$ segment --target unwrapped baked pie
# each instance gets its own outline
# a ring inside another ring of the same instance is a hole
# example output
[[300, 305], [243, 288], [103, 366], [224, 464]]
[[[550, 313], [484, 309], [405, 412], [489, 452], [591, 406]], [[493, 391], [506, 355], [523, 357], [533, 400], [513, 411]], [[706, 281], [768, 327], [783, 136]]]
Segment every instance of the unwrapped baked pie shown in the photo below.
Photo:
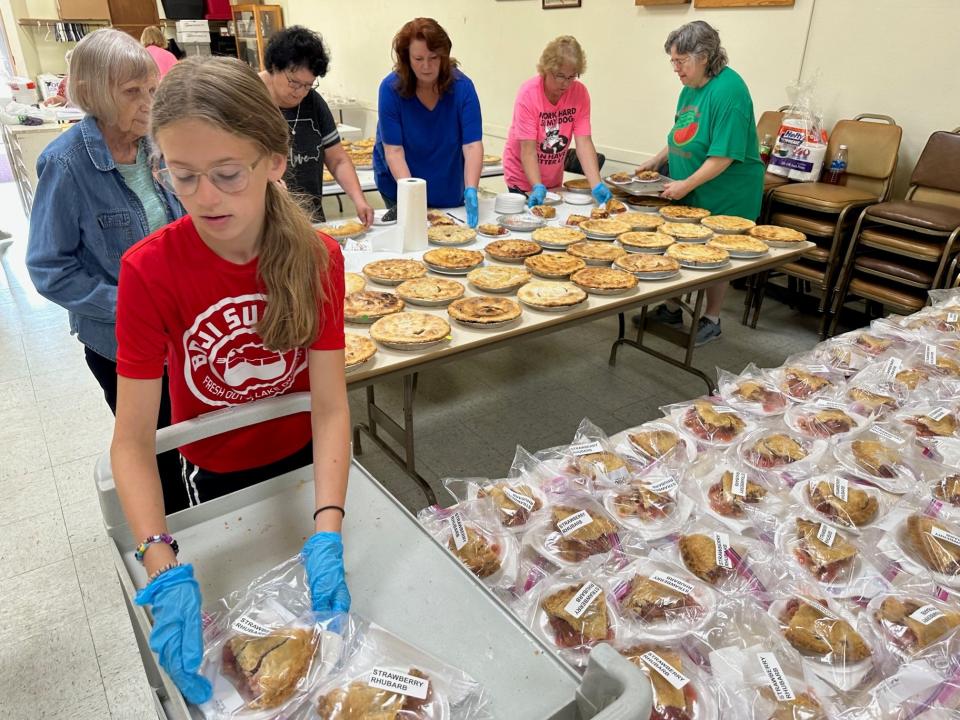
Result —
[[582, 258], [587, 262], [593, 264], [609, 264], [618, 258], [626, 254], [624, 249], [608, 242], [586, 241], [582, 241], [573, 244], [566, 248], [566, 252], [572, 256]]
[[454, 225], [449, 226], [437, 226], [428, 228], [427, 233], [428, 241], [434, 244], [441, 245], [462, 245], [473, 241], [477, 235], [477, 231], [472, 228]]
[[673, 649], [641, 645], [622, 650], [621, 654], [643, 671], [650, 681], [652, 693], [652, 710], [649, 720], [692, 720], [698, 716], [695, 707], [696, 695], [690, 682], [678, 688], [659, 671], [655, 667], [651, 667], [643, 658], [646, 653], [653, 652], [666, 664], [682, 675], [684, 670], [680, 654]]
[[632, 177], [629, 173], [623, 172], [617, 172], [609, 175], [609, 180], [610, 180], [616, 183], [627, 183], [632, 182]]
[[590, 219], [589, 217], [584, 215], [578, 214], [572, 214], [567, 217], [565, 221], [565, 225], [578, 227], [581, 223], [585, 221]]
[[456, 226], [456, 222], [450, 217], [443, 212], [436, 210], [430, 210], [427, 214], [427, 218], [428, 222], [431, 227]]
[[626, 205], [622, 202], [616, 199], [612, 199], [606, 202], [606, 209], [609, 214], [614, 215], [624, 213], [627, 211]]
[[590, 646], [612, 638], [613, 633], [609, 625], [605, 593], [601, 591], [578, 618], [567, 610], [567, 606], [583, 587], [585, 582], [559, 590], [545, 597], [541, 602], [541, 606], [546, 614], [557, 645], [563, 648]]
[[509, 234], [509, 231], [504, 227], [498, 224], [492, 223], [485, 223], [477, 225], [477, 231], [481, 234], [491, 236], [500, 236]]
[[679, 205], [668, 205], [660, 209], [660, 214], [669, 221], [676, 221], [680, 220], [691, 221], [699, 221], [707, 217], [711, 214], [709, 210], [689, 206]]
[[412, 348], [435, 343], [447, 337], [450, 333], [450, 327], [446, 320], [436, 316], [420, 312], [403, 312], [380, 318], [370, 327], [370, 335], [376, 341], [393, 346], [406, 346]]
[[396, 288], [396, 294], [404, 300], [413, 304], [420, 304], [424, 303], [435, 304], [452, 301], [464, 295], [465, 289], [463, 285], [457, 281], [441, 278], [425, 277], [406, 281]]
[[619, 215], [616, 219], [631, 226], [632, 229], [638, 231], [652, 231], [656, 229], [666, 221], [657, 214], [634, 211], [629, 211]]
[[761, 240], [744, 235], [716, 235], [707, 242], [707, 247], [713, 247], [736, 253], [762, 254], [768, 252], [768, 246]]
[[624, 247], [628, 249], [636, 249], [648, 251], [657, 251], [662, 252], [675, 243], [674, 237], [655, 231], [631, 231], [618, 236], [617, 241]]
[[953, 576], [960, 575], [960, 531], [949, 528], [943, 523], [925, 515], [912, 515], [906, 520], [906, 543], [917, 553], [917, 557], [931, 570], [944, 575]]
[[614, 261], [614, 266], [632, 273], [641, 278], [645, 275], [659, 275], [665, 273], [675, 273], [680, 271], [680, 263], [673, 258], [652, 254], [632, 254], [627, 256], [621, 257]]
[[752, 221], [742, 217], [727, 215], [711, 215], [701, 219], [701, 224], [718, 233], [743, 233], [757, 225]]
[[729, 253], [722, 249], [703, 245], [684, 243], [676, 243], [667, 248], [665, 255], [679, 261], [681, 265], [696, 266], [710, 266], [721, 265], [729, 260]]
[[483, 254], [479, 251], [454, 248], [438, 248], [424, 253], [423, 260], [427, 265], [446, 270], [457, 271], [463, 271], [471, 269], [483, 263]]
[[569, 517], [581, 512], [580, 508], [561, 505], [552, 508], [552, 523], [557, 532], [553, 543], [557, 553], [564, 561], [574, 563], [582, 562], [591, 556], [610, 552], [613, 548], [610, 536], [616, 532], [616, 526], [604, 516], [585, 510], [591, 521], [564, 536], [559, 530], [558, 523]]
[[608, 219], [610, 215], [606, 208], [597, 207], [592, 209], [590, 214], [590, 218], [594, 220]]
[[452, 535], [448, 540], [447, 545], [449, 550], [455, 554], [468, 569], [480, 578], [487, 578], [501, 569], [500, 548], [496, 543], [490, 541], [482, 534], [470, 527], [464, 527], [468, 540], [461, 548], [457, 549], [455, 540]]
[[719, 481], [713, 484], [708, 491], [708, 497], [712, 510], [725, 517], [742, 518], [746, 515], [744, 504], [758, 504], [766, 497], [767, 491], [764, 487], [748, 479], [742, 483], [742, 487], [735, 488], [735, 480], [733, 472], [727, 470], [722, 475]]
[[820, 657], [824, 662], [840, 666], [848, 665], [865, 659], [871, 656], [871, 650], [862, 637], [848, 622], [801, 599], [792, 598], [787, 604], [780, 619], [786, 626], [783, 632], [789, 643], [803, 655]]
[[535, 205], [530, 208], [530, 212], [534, 215], [547, 219], [550, 219], [556, 217], [556, 208], [551, 206], [541, 205]]
[[345, 272], [344, 277], [345, 295], [363, 290], [365, 286], [365, 278], [361, 275], [357, 273]]
[[727, 443], [733, 440], [747, 427], [744, 421], [735, 411], [721, 411], [711, 402], [704, 400], [698, 400], [683, 414], [683, 426], [699, 438], [707, 441]]
[[367, 230], [366, 226], [362, 223], [358, 221], [348, 221], [339, 225], [322, 225], [317, 227], [317, 231], [325, 234], [337, 239], [346, 239], [361, 234]]
[[579, 304], [587, 299], [587, 294], [581, 289], [568, 283], [545, 281], [531, 281], [519, 288], [517, 297], [520, 301], [532, 307], [553, 310], [572, 307]]
[[617, 219], [591, 219], [580, 224], [580, 229], [586, 232], [611, 237], [620, 235], [631, 230], [631, 226]]
[[808, 484], [808, 489], [810, 502], [819, 513], [841, 524], [851, 527], [861, 527], [874, 521], [879, 513], [879, 503], [874, 495], [864, 490], [851, 485], [847, 485], [847, 496], [846, 500], [834, 494], [833, 487], [831, 483], [822, 480]]
[[805, 399], [833, 385], [830, 380], [797, 367], [787, 367], [784, 371], [784, 376], [780, 387], [790, 396], [801, 399]]
[[671, 615], [697, 612], [700, 606], [692, 596], [643, 575], [635, 575], [630, 581], [629, 589], [619, 604], [620, 610], [626, 615], [649, 623], [664, 619]]
[[428, 680], [427, 696], [423, 699], [371, 686], [365, 681], [359, 680], [352, 682], [346, 687], [337, 688], [319, 698], [316, 713], [318, 720], [416, 720], [423, 717], [421, 709], [433, 700], [433, 687], [426, 674], [415, 668], [411, 668], [407, 674], [414, 677]]
[[375, 343], [369, 338], [351, 333], [345, 333], [345, 348], [344, 352], [345, 362], [345, 366], [348, 370], [364, 363], [370, 359], [376, 353], [377, 349]]
[[756, 238], [766, 241], [781, 242], [802, 242], [806, 240], [806, 235], [798, 231], [785, 227], [773, 225], [760, 225], [748, 229], [746, 233]]
[[765, 436], [757, 440], [746, 452], [747, 459], [755, 466], [761, 468], [776, 468], [802, 460], [808, 456], [807, 450], [798, 442], [784, 433], [773, 433]]
[[368, 323], [387, 315], [400, 312], [405, 306], [404, 302], [393, 293], [374, 291], [361, 291], [347, 295], [344, 300], [344, 318], [346, 322]]
[[530, 281], [532, 276], [527, 270], [519, 267], [489, 266], [473, 269], [467, 275], [467, 280], [476, 288], [485, 292], [509, 292]]
[[499, 155], [488, 154], [484, 154], [482, 160], [482, 165], [495, 165], [500, 163], [502, 159]]
[[820, 524], [796, 518], [797, 543], [795, 554], [798, 560], [814, 577], [822, 582], [831, 583], [847, 568], [851, 566], [856, 559], [857, 549], [838, 532], [829, 546], [817, 537]]
[[367, 263], [362, 269], [363, 274], [368, 278], [380, 284], [397, 285], [404, 281], [425, 276], [427, 271], [426, 267], [422, 262], [411, 259], [385, 259]]
[[565, 253], [548, 254], [544, 253], [526, 258], [523, 265], [535, 275], [548, 278], [563, 278], [586, 267], [585, 261]]
[[581, 288], [591, 292], [609, 294], [625, 292], [637, 286], [637, 278], [631, 273], [616, 269], [603, 267], [587, 267], [571, 274], [570, 280]]
[[281, 628], [261, 637], [238, 635], [232, 637], [224, 644], [222, 652], [222, 667], [225, 675], [231, 678], [250, 709], [259, 710], [277, 708], [290, 698], [307, 672], [317, 647], [317, 640], [312, 629], [300, 628]]
[[493, 259], [506, 262], [518, 262], [527, 257], [541, 253], [542, 249], [537, 243], [527, 240], [509, 239], [507, 240], [496, 240], [487, 244], [485, 248], [486, 253]]
[[510, 485], [506, 483], [497, 483], [480, 488], [477, 493], [477, 498], [490, 497], [498, 510], [501, 523], [507, 527], [518, 527], [526, 524], [531, 514], [543, 507], [542, 502], [528, 485], [522, 484]]
[[472, 326], [490, 326], [505, 323], [520, 317], [522, 310], [518, 303], [507, 298], [482, 296], [465, 298], [455, 301], [448, 306], [448, 314], [454, 319]]
[[587, 237], [579, 230], [568, 227], [550, 227], [538, 228], [531, 233], [532, 240], [538, 243], [553, 246], [567, 246], [576, 242], [582, 241]]
[[642, 182], [651, 182], [659, 180], [661, 178], [661, 174], [657, 171], [653, 170], [642, 170], [638, 168], [635, 170], [634, 174], [637, 179]]
[[585, 178], [578, 178], [576, 179], [568, 180], [563, 183], [563, 187], [568, 190], [579, 191], [591, 191], [591, 186], [589, 180]]
[[[874, 617], [895, 644], [911, 652], [917, 651], [927, 647], [938, 641], [960, 625], [960, 612], [933, 606], [928, 601], [888, 596], [881, 603]], [[924, 622], [913, 616], [920, 609], [934, 607], [938, 612], [931, 612], [929, 622]]]

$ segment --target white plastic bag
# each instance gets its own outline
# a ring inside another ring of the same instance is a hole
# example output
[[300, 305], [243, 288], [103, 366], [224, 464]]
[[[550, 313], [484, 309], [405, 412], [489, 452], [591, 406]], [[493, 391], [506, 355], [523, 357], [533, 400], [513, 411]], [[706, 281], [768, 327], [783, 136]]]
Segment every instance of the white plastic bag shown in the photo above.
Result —
[[816, 79], [805, 82], [797, 82], [788, 87], [787, 91], [791, 98], [791, 107], [784, 116], [776, 141], [772, 150], [767, 172], [801, 182], [814, 182], [819, 180], [827, 149], [827, 134], [823, 126], [822, 116], [813, 109], [812, 96]]

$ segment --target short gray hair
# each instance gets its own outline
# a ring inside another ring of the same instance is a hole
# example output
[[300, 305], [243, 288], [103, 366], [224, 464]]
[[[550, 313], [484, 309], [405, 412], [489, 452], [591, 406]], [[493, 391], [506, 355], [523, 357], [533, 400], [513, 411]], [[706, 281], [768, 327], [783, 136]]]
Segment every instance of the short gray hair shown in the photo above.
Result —
[[108, 124], [117, 122], [117, 94], [120, 87], [130, 81], [144, 79], [158, 74], [157, 65], [144, 47], [128, 34], [114, 29], [105, 28], [86, 35], [75, 47], [69, 60], [68, 95], [70, 101], [88, 114]]
[[669, 34], [664, 46], [665, 51], [669, 54], [673, 47], [678, 54], [700, 56], [705, 58], [707, 63], [706, 72], [709, 77], [713, 77], [719, 74], [728, 64], [728, 56], [721, 44], [718, 32], [705, 21], [699, 20], [688, 23], [673, 31]]

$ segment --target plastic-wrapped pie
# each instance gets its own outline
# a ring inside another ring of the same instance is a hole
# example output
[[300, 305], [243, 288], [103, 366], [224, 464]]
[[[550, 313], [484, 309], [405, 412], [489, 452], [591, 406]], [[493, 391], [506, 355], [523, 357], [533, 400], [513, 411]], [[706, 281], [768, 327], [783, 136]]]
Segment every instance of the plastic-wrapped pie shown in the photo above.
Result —
[[744, 505], [761, 503], [766, 496], [767, 492], [766, 488], [757, 483], [750, 481], [745, 473], [737, 473], [727, 470], [722, 475], [719, 481], [710, 486], [708, 496], [711, 508], [723, 517], [742, 518], [746, 516]]
[[500, 551], [499, 545], [492, 542], [481, 533], [469, 527], [464, 527], [468, 540], [458, 550], [454, 537], [449, 538], [447, 546], [461, 561], [472, 572], [480, 578], [485, 578], [497, 572], [501, 568]]
[[797, 367], [788, 367], [784, 371], [781, 387], [788, 395], [800, 399], [806, 399], [834, 385], [830, 380]]
[[960, 533], [955, 529], [947, 527], [944, 523], [923, 515], [911, 515], [906, 522], [905, 534], [906, 544], [915, 551], [918, 559], [928, 568], [943, 575], [952, 576], [960, 575]]
[[643, 671], [650, 681], [653, 696], [651, 720], [691, 720], [697, 717], [695, 705], [697, 697], [689, 678], [684, 675], [684, 667], [680, 653], [669, 648], [639, 645], [624, 650], [620, 653]]
[[855, 341], [856, 345], [870, 354], [876, 356], [885, 352], [893, 346], [895, 341], [893, 339], [880, 337], [866, 332], [861, 332], [856, 337]]
[[612, 500], [612, 506], [620, 517], [633, 517], [648, 521], [659, 520], [668, 516], [675, 508], [676, 504], [674, 499], [670, 494], [657, 492], [650, 486], [643, 483], [634, 483], [617, 493]]
[[541, 607], [546, 615], [557, 645], [564, 648], [591, 646], [613, 638], [613, 633], [609, 623], [608, 610], [605, 594], [602, 590], [584, 607], [577, 606], [575, 600], [587, 583], [580, 583], [559, 590], [548, 595], [541, 600]]
[[627, 437], [629, 442], [643, 457], [649, 460], [658, 460], [673, 452], [682, 442], [678, 435], [671, 430], [664, 428], [653, 428], [645, 429], [641, 428], [638, 432], [628, 432]]
[[681, 557], [687, 569], [697, 577], [712, 585], [716, 585], [722, 579], [733, 572], [732, 567], [725, 567], [717, 562], [719, 552], [715, 538], [705, 534], [697, 533], [683, 536], [678, 540]]
[[889, 479], [897, 477], [897, 468], [901, 463], [900, 453], [894, 448], [889, 447], [879, 440], [856, 440], [851, 443], [851, 450], [856, 463], [863, 470], [876, 477]]
[[812, 437], [825, 438], [849, 432], [857, 427], [857, 421], [843, 410], [832, 408], [823, 408], [804, 414], [797, 415], [796, 424], [800, 431]]
[[316, 710], [317, 717], [321, 720], [414, 720], [420, 717], [419, 709], [431, 702], [432, 686], [427, 675], [416, 668], [411, 668], [407, 674], [413, 677], [428, 680], [426, 698], [422, 699], [373, 686], [363, 681], [355, 681], [344, 687], [335, 689], [320, 697]]
[[505, 527], [516, 527], [524, 525], [528, 520], [531, 514], [542, 507], [542, 503], [539, 497], [526, 484], [511, 485], [504, 483], [496, 483], [479, 489], [476, 497], [490, 497], [493, 501], [497, 508], [501, 522]]
[[855, 403], [854, 410], [862, 413], [864, 410], [870, 414], [896, 409], [900, 406], [898, 399], [889, 394], [877, 393], [862, 387], [850, 387], [846, 394], [847, 398]]
[[619, 610], [627, 617], [649, 623], [667, 619], [673, 616], [700, 612], [702, 608], [690, 593], [685, 593], [645, 575], [636, 574], [630, 581], [626, 593], [619, 602]]
[[806, 448], [798, 441], [783, 433], [774, 433], [760, 437], [751, 447], [744, 449], [744, 458], [751, 464], [758, 468], [768, 469], [785, 466], [805, 459], [809, 454]]
[[594, 481], [605, 478], [613, 480], [624, 479], [629, 475], [629, 469], [624, 460], [615, 453], [604, 451], [579, 456], [574, 463], [575, 472]]
[[692, 407], [688, 409], [683, 418], [683, 425], [697, 437], [711, 442], [728, 443], [734, 440], [746, 427], [744, 420], [735, 412], [731, 410], [721, 410], [712, 403], [704, 400], [699, 400], [694, 402]]
[[837, 495], [833, 484], [824, 480], [810, 481], [808, 488], [810, 503], [821, 514], [845, 526], [858, 528], [867, 525], [876, 519], [880, 509], [878, 500], [872, 492], [847, 484], [843, 485], [844, 491]]
[[896, 373], [895, 380], [909, 390], [914, 390], [922, 383], [929, 379], [930, 376], [928, 372], [920, 368], [907, 368]]
[[788, 642], [803, 655], [816, 656], [826, 662], [838, 665], [846, 665], [863, 660], [871, 656], [871, 650], [860, 634], [845, 620], [831, 613], [818, 603], [819, 607], [809, 603], [802, 599], [794, 598], [788, 601], [780, 619], [785, 626], [783, 633]]
[[278, 707], [291, 697], [302, 679], [307, 673], [317, 647], [317, 639], [312, 629], [300, 628], [281, 628], [261, 637], [238, 635], [231, 638], [224, 644], [222, 652], [222, 666], [224, 674], [231, 679], [249, 709], [269, 709]]
[[[606, 517], [588, 510], [558, 504], [552, 510], [552, 523], [561, 536], [552, 540], [556, 551], [563, 560], [574, 563], [581, 562], [592, 555], [607, 553], [614, 548], [610, 538], [617, 528]], [[571, 523], [576, 529], [569, 530]]]
[[732, 394], [743, 402], [754, 403], [758, 404], [763, 408], [764, 412], [771, 413], [784, 408], [786, 404], [786, 398], [781, 392], [757, 380], [744, 380], [735, 387]]
[[827, 720], [827, 716], [821, 704], [810, 693], [795, 693], [794, 700], [781, 700], [777, 699], [772, 689], [765, 687], [760, 690], [760, 694], [767, 700], [777, 705], [769, 720]]
[[798, 561], [819, 581], [827, 583], [833, 582], [837, 577], [853, 564], [857, 556], [857, 549], [837, 532], [830, 545], [818, 538], [819, 524], [802, 519], [796, 518], [796, 530], [798, 542], [795, 551]]
[[875, 620], [896, 645], [910, 652], [916, 652], [933, 644], [960, 626], [960, 612], [933, 604], [929, 601], [891, 595], [881, 600], [873, 615]]
[[947, 437], [957, 434], [960, 427], [956, 413], [947, 410], [943, 408], [938, 408], [925, 413], [911, 413], [904, 415], [902, 421], [916, 430], [916, 434], [921, 437]]
[[936, 483], [933, 489], [934, 496], [954, 506], [960, 506], [960, 474], [954, 474], [943, 477], [940, 481]]

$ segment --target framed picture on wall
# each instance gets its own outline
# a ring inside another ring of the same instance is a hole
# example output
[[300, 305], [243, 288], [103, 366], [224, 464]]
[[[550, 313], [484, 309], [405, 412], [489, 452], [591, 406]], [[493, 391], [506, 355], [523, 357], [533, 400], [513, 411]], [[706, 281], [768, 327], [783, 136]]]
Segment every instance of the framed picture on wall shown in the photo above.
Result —
[[581, 7], [581, 0], [542, 0], [542, 9], [576, 8]]

